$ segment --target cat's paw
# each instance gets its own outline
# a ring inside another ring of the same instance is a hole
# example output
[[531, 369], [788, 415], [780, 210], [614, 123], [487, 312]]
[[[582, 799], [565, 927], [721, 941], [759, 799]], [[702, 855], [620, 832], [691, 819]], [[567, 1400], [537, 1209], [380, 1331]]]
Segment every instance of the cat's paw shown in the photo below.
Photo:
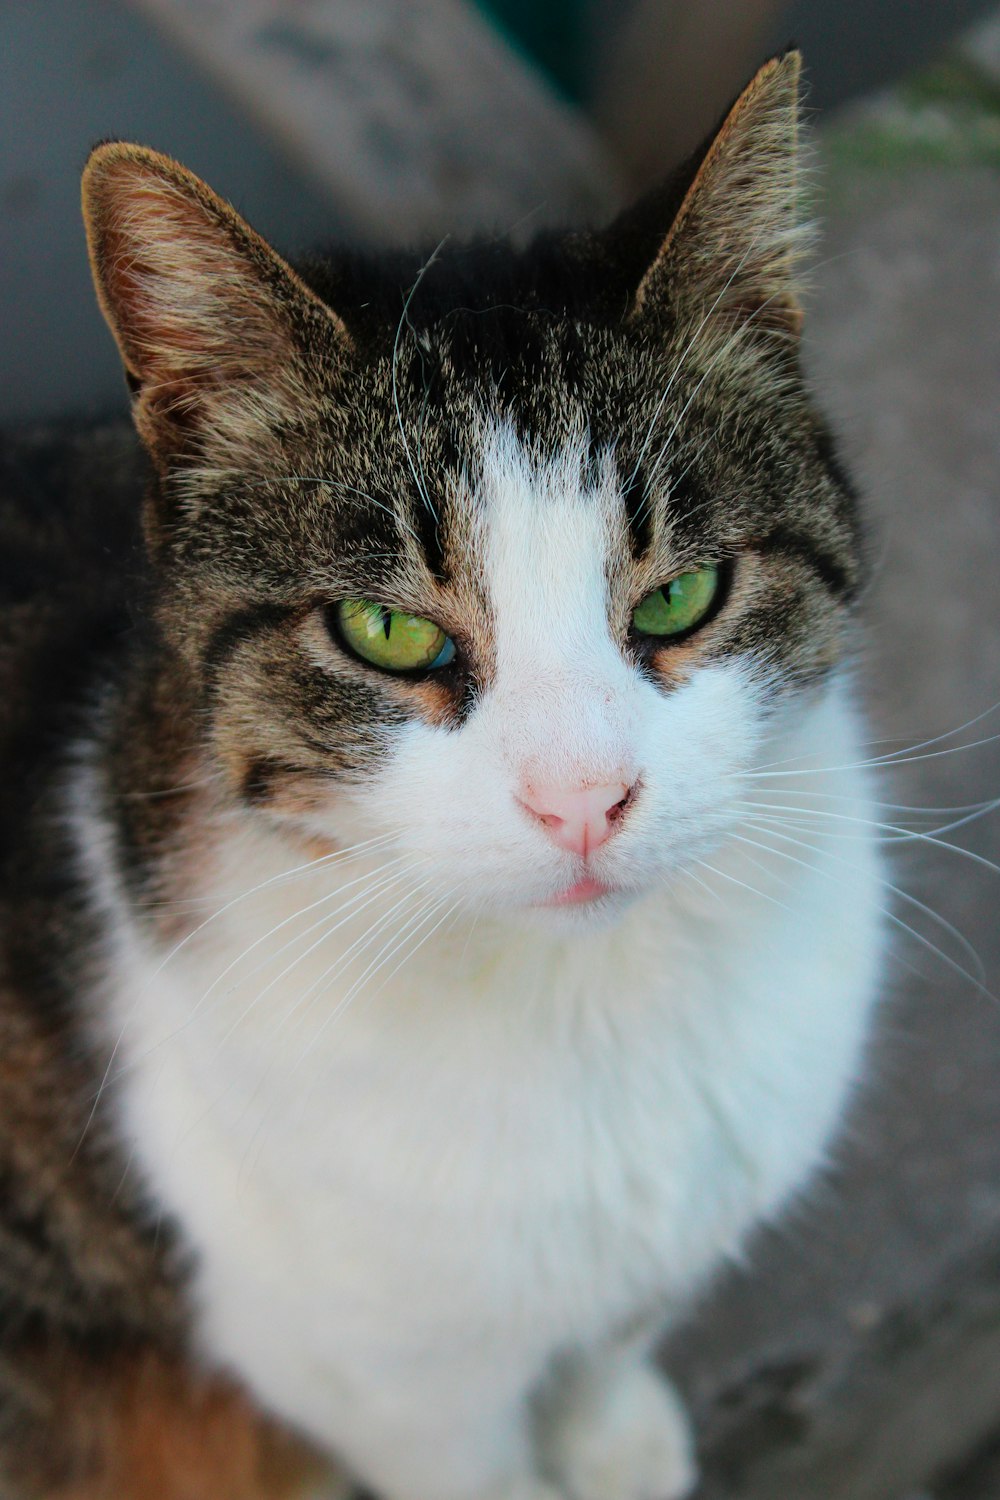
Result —
[[612, 1382], [566, 1405], [544, 1435], [548, 1467], [571, 1500], [682, 1500], [694, 1489], [697, 1479], [691, 1432], [685, 1411], [669, 1383], [651, 1367], [643, 1364], [624, 1367]]

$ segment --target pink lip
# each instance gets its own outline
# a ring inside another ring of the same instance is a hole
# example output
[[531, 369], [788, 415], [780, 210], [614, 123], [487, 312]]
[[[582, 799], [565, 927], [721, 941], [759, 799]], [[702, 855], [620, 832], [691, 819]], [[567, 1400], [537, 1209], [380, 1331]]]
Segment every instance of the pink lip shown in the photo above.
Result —
[[566, 890], [546, 900], [540, 904], [547, 906], [559, 906], [585, 903], [596, 899], [609, 893], [609, 888], [594, 879], [588, 877], [581, 880]]

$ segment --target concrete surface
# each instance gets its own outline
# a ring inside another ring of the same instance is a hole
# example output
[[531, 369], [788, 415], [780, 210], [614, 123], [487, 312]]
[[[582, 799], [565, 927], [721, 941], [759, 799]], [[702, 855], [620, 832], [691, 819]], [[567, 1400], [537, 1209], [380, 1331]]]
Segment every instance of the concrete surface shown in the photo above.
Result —
[[1000, 1493], [1000, 1440], [990, 1443], [973, 1457], [971, 1461], [945, 1476], [934, 1489], [933, 1494], [929, 1492], [912, 1500], [996, 1500]]
[[[793, 42], [803, 53], [808, 106], [815, 117], [824, 117], [849, 100], [941, 59], [962, 29], [996, 8], [995, 0], [786, 0], [621, 0], [590, 0], [591, 108], [627, 171], [630, 184], [638, 191], [660, 179], [670, 161], [680, 160], [705, 137], [758, 63]], [[968, 51], [978, 59], [989, 45], [986, 36], [971, 38]]]

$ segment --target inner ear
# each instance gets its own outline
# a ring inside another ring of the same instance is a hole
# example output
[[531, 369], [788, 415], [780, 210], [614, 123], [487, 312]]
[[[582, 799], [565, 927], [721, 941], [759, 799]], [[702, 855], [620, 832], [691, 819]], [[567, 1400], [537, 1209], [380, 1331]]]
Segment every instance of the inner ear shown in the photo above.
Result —
[[136, 422], [153, 455], [178, 455], [212, 440], [253, 442], [261, 419], [301, 409], [309, 354], [343, 352], [349, 343], [343, 325], [235, 210], [177, 162], [144, 148], [113, 142], [95, 149], [87, 163], [82, 186], [84, 215], [94, 279], [101, 308], [119, 346], [129, 384], [136, 395]]

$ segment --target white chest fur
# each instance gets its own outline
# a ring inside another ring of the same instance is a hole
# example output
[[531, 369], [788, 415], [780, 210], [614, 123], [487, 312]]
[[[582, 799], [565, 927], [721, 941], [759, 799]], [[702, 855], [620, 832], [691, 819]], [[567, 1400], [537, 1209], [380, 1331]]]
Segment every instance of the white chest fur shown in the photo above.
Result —
[[[640, 1315], [672, 1312], [755, 1219], [774, 1210], [821, 1154], [857, 1066], [877, 961], [878, 875], [870, 843], [863, 837], [832, 840], [794, 865], [751, 846], [731, 845], [706, 871], [648, 894], [614, 928], [571, 938], [444, 924], [397, 971], [394, 960], [357, 987], [372, 955], [362, 941], [373, 920], [401, 898], [390, 886], [321, 943], [309, 924], [348, 899], [347, 879], [362, 880], [364, 863], [339, 876], [335, 902], [329, 871], [270, 886], [225, 911], [167, 960], [142, 946], [119, 899], [113, 1030], [119, 1036], [117, 1102], [136, 1160], [196, 1251], [199, 1327], [207, 1354], [235, 1369], [266, 1403], [327, 1442], [350, 1451], [371, 1412], [409, 1401], [450, 1402], [488, 1382], [511, 1393], [529, 1388], [560, 1349], [602, 1341]], [[845, 766], [856, 758], [848, 718], [828, 707], [814, 726], [828, 762]], [[836, 793], [843, 811], [864, 816], [864, 791], [851, 772], [810, 783]], [[259, 881], [274, 873], [258, 850]]]

